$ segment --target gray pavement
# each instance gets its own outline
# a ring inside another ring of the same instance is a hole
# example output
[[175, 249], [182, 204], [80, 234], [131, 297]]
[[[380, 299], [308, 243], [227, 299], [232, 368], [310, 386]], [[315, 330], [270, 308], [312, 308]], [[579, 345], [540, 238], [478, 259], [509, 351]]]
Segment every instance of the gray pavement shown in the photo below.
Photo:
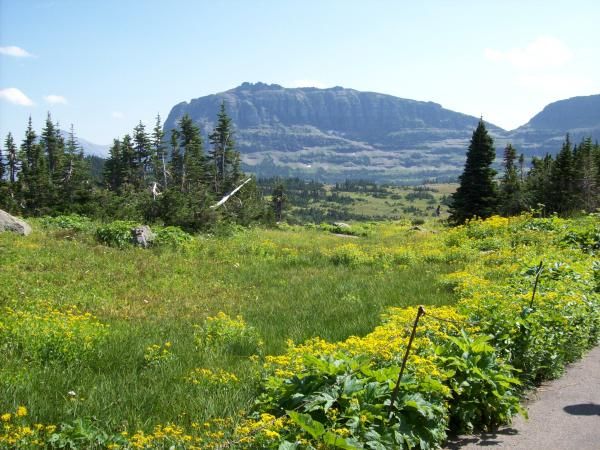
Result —
[[485, 448], [496, 449], [543, 450], [600, 450], [600, 346], [590, 351], [583, 359], [569, 366], [562, 378], [544, 384], [531, 394], [526, 406], [529, 414], [529, 420], [518, 416], [509, 427], [504, 427], [493, 433], [471, 436], [460, 436], [449, 441], [446, 448], [450, 450], [467, 450]]

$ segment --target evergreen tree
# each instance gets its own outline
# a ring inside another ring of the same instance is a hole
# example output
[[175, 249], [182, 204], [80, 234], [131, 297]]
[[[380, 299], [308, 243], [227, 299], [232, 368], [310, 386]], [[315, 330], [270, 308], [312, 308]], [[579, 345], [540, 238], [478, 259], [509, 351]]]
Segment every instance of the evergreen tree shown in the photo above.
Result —
[[552, 155], [546, 154], [544, 158], [533, 157], [532, 162], [532, 166], [526, 178], [525, 184], [525, 188], [529, 198], [529, 205], [537, 209], [540, 208], [543, 213], [547, 213], [551, 209], [550, 201], [550, 179], [553, 162]]
[[122, 186], [126, 184], [128, 189], [135, 189], [138, 185], [139, 176], [140, 172], [140, 168], [138, 164], [138, 160], [131, 136], [127, 133], [121, 141], [121, 158], [122, 180]]
[[121, 147], [121, 141], [118, 139], [114, 139], [111, 147], [109, 151], [109, 157], [104, 165], [103, 176], [104, 183], [108, 188], [110, 190], [114, 192], [118, 192], [123, 182], [124, 173], [123, 168], [123, 161]]
[[52, 121], [50, 113], [48, 111], [46, 122], [40, 137], [40, 145], [42, 146], [47, 162], [47, 167], [49, 175], [49, 180], [52, 185], [60, 185], [62, 174], [62, 165], [64, 157], [64, 141], [61, 136], [59, 128]]
[[204, 182], [206, 179], [206, 171], [202, 140], [199, 129], [193, 122], [190, 116], [185, 114], [179, 122], [179, 143], [182, 153], [183, 165], [182, 188], [183, 192], [198, 192], [203, 189]]
[[65, 149], [63, 175], [62, 180], [61, 201], [63, 205], [62, 210], [68, 212], [80, 211], [91, 199], [91, 187], [90, 166], [84, 157], [83, 150], [79, 145], [75, 135], [74, 126], [71, 125]]
[[184, 175], [184, 162], [180, 148], [179, 143], [179, 133], [177, 129], [171, 129], [170, 147], [170, 151], [171, 155], [170, 162], [170, 172], [173, 180], [173, 184], [177, 189], [181, 190], [183, 185]]
[[218, 195], [222, 195], [232, 190], [241, 181], [240, 160], [239, 152], [236, 152], [231, 119], [226, 113], [225, 102], [222, 102], [217, 119], [217, 125], [209, 137], [212, 148], [210, 155], [211, 175], [213, 187], [213, 191]]
[[18, 158], [18, 154], [17, 147], [14, 141], [12, 134], [9, 132], [6, 138], [5, 143], [5, 147], [6, 155], [4, 156], [5, 160], [4, 165], [8, 182], [12, 185], [16, 184], [19, 163]]
[[279, 222], [282, 221], [285, 205], [287, 198], [285, 191], [285, 188], [282, 182], [278, 182], [272, 193], [272, 197], [271, 202], [272, 208], [275, 215], [275, 219]]
[[45, 208], [48, 201], [50, 187], [50, 183], [47, 165], [42, 144], [36, 144], [37, 136], [32, 126], [31, 116], [29, 118], [28, 126], [20, 149], [21, 169], [19, 173], [19, 182], [20, 204], [26, 213], [37, 215], [47, 212]]
[[162, 127], [160, 114], [156, 116], [156, 123], [152, 135], [152, 163], [154, 176], [154, 180], [162, 184], [164, 190], [168, 188], [167, 165], [167, 161], [166, 150], [163, 142], [165, 134]]
[[452, 197], [452, 204], [450, 210], [450, 221], [456, 224], [461, 224], [474, 217], [487, 218], [496, 212], [498, 201], [497, 191], [494, 179], [496, 172], [491, 166], [495, 157], [495, 152], [492, 139], [489, 135], [482, 120], [480, 120], [472, 136], [467, 153], [465, 167], [463, 173], [460, 177], [460, 185]]
[[579, 146], [574, 149], [574, 154], [575, 190], [577, 199], [576, 203], [588, 212], [594, 211], [600, 204], [600, 193], [597, 182], [598, 167], [596, 165], [591, 137], [588, 137], [583, 140]]
[[152, 149], [149, 136], [146, 131], [144, 124], [140, 121], [138, 125], [134, 129], [133, 137], [134, 157], [135, 165], [138, 172], [133, 174], [132, 184], [138, 188], [142, 188], [146, 186], [147, 174], [151, 172], [152, 154]]
[[549, 200], [549, 209], [554, 212], [564, 214], [578, 208], [576, 203], [575, 188], [575, 168], [572, 147], [568, 134], [560, 151], [557, 155], [552, 165], [550, 173]]
[[[500, 190], [500, 213], [505, 216], [510, 216], [518, 214], [526, 208], [526, 203], [523, 192], [521, 179], [516, 165], [517, 157], [516, 151], [512, 145], [508, 144], [504, 151], [504, 173], [501, 181]], [[521, 163], [521, 159], [518, 161]]]

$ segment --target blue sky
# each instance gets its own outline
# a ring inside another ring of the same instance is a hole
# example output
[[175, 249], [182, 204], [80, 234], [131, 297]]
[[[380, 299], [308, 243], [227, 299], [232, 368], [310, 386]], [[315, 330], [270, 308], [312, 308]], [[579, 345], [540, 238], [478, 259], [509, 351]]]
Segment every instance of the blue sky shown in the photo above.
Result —
[[447, 108], [484, 118], [508, 130], [523, 124], [549, 102], [573, 96], [600, 94], [600, 39], [597, 32], [600, 1], [415, 1], [253, 0], [239, 1], [73, 0], [0, 0], [0, 137], [11, 130], [20, 143], [30, 113], [37, 131], [42, 127], [48, 110], [65, 130], [73, 123], [79, 136], [103, 145], [131, 130], [140, 119], [151, 126], [157, 113], [165, 119], [173, 104], [229, 89], [245, 81], [275, 83], [290, 87], [309, 85], [320, 87], [341, 86], [439, 103]]

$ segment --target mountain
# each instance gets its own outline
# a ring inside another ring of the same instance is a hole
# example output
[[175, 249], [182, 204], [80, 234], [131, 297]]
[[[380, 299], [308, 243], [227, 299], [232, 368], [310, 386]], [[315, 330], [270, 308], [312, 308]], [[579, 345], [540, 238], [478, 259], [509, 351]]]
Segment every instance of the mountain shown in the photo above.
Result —
[[[180, 103], [173, 107], [165, 122], [165, 131], [170, 131], [184, 114], [188, 113], [206, 136], [212, 130], [219, 107], [224, 102], [236, 128], [236, 139], [245, 170], [263, 176], [301, 176], [327, 181], [339, 181], [348, 178], [373, 179], [382, 182], [417, 182], [427, 179], [453, 179], [462, 171], [468, 142], [479, 118], [446, 109], [436, 103], [405, 99], [379, 93], [365, 92], [339, 87], [325, 89], [309, 88], [285, 88], [276, 84], [244, 83], [234, 89]], [[554, 152], [560, 148], [552, 139], [564, 139], [564, 130], [556, 126], [561, 123], [553, 109], [545, 114], [546, 109], [525, 126], [510, 132], [488, 123], [487, 127], [494, 138], [499, 155], [506, 143], [513, 138], [526, 154], [536, 154], [546, 148], [539, 142], [552, 143]], [[589, 104], [587, 113], [581, 113], [587, 119], [594, 110], [594, 104]], [[573, 117], [573, 123], [583, 123], [578, 119]]]
[[[109, 155], [109, 147], [111, 146], [106, 145], [96, 144], [76, 136], [76, 140], [83, 149], [86, 155], [91, 155], [100, 157], [105, 158]], [[64, 130], [60, 130], [61, 135], [66, 142], [69, 137], [69, 132]]]
[[577, 143], [583, 138], [591, 136], [595, 140], [600, 139], [600, 95], [591, 95], [575, 97], [550, 103], [541, 112], [537, 114], [526, 124], [508, 133], [505, 138], [515, 146], [529, 156], [535, 155], [542, 156], [547, 153], [557, 153], [568, 132], [572, 142]]

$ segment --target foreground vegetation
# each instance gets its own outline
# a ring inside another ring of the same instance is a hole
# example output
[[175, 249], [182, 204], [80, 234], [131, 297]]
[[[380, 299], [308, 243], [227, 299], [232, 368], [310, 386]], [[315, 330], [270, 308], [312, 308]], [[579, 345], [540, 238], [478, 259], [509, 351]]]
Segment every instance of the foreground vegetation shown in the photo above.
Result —
[[[509, 220], [497, 217], [448, 230], [431, 223], [415, 231], [409, 222], [352, 225], [354, 237], [340, 236], [327, 227], [289, 227], [274, 229], [228, 229], [219, 234], [191, 238], [175, 229], [167, 229], [156, 247], [144, 251], [106, 238], [118, 224], [106, 227], [78, 217], [34, 220], [35, 233], [27, 238], [0, 234], [0, 303], [4, 309], [0, 321], [0, 447], [113, 448], [435, 448], [444, 442], [447, 432], [485, 429], [507, 421], [519, 411], [519, 394], [528, 386], [559, 375], [566, 364], [578, 358], [597, 341], [600, 331], [600, 267], [596, 259], [600, 246], [600, 225], [597, 215], [575, 219], [518, 217]], [[425, 305], [393, 408], [390, 402], [418, 305]]]

